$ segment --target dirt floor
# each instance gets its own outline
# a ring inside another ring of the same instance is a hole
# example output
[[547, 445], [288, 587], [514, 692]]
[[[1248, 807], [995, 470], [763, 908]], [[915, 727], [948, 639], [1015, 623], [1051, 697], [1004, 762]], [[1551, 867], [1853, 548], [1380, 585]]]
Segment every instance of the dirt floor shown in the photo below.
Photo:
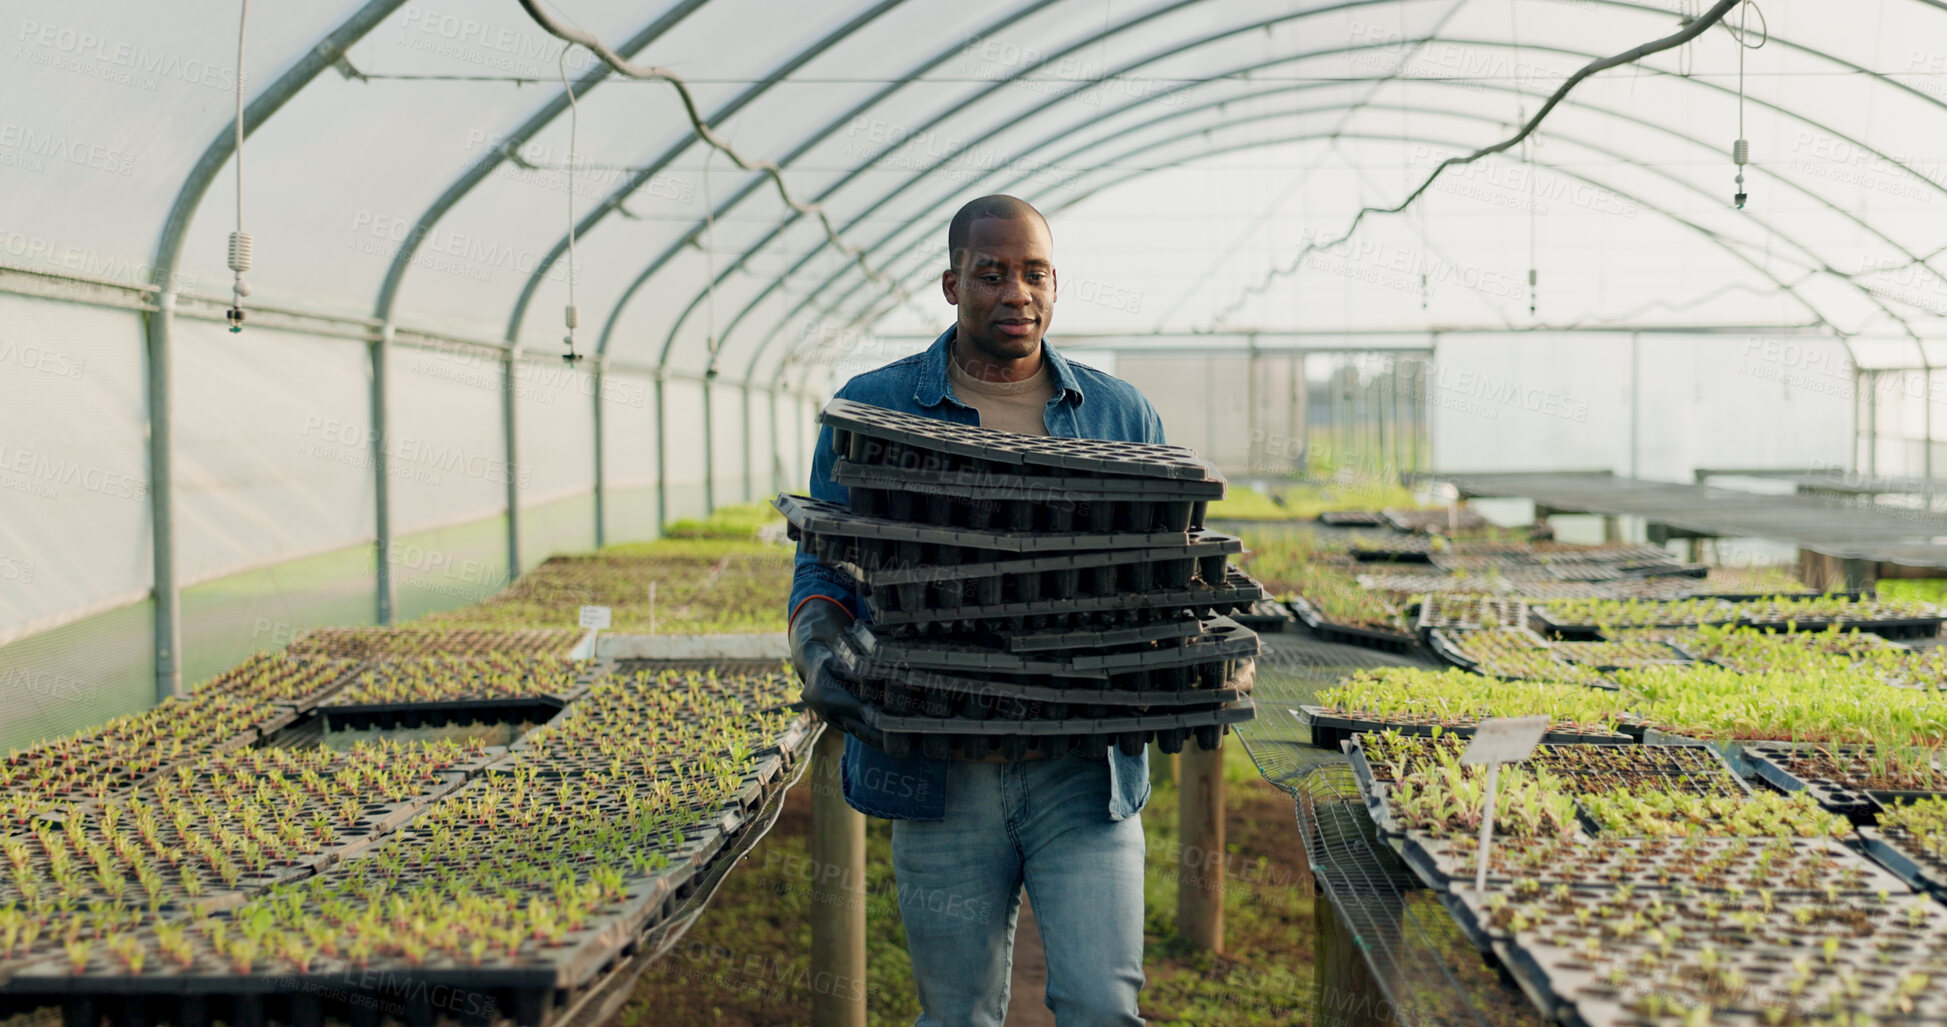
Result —
[[[1143, 815], [1148, 850], [1145, 986], [1141, 1007], [1150, 1022], [1214, 1025], [1288, 1024], [1310, 1020], [1313, 917], [1310, 878], [1302, 863], [1292, 799], [1260, 778], [1233, 738], [1227, 745], [1226, 947], [1222, 955], [1192, 952], [1175, 936], [1176, 859], [1176, 793], [1168, 784], [1158, 785]], [[691, 932], [645, 976], [611, 1027], [803, 1027], [818, 982], [808, 970], [809, 909], [818, 896], [807, 853], [810, 823], [808, 789], [803, 781], [789, 796], [777, 825], [730, 878]], [[864, 987], [870, 1025], [904, 1027], [918, 1016], [890, 867], [889, 824], [868, 820], [868, 973]], [[1042, 1000], [1046, 967], [1025, 906], [1018, 937], [1007, 1027], [1051, 1027], [1053, 1020]]]

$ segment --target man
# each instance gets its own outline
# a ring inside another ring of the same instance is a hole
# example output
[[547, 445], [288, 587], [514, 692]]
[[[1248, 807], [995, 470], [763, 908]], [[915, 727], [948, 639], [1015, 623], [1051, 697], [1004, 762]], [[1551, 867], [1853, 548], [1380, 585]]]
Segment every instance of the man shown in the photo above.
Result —
[[[894, 868], [922, 1011], [916, 1027], [1003, 1027], [1020, 891], [1025, 886], [1041, 931], [1048, 968], [1047, 1002], [1060, 1027], [1122, 1027], [1143, 1022], [1136, 1006], [1142, 975], [1144, 842], [1139, 815], [1149, 795], [1146, 755], [1126, 756], [1112, 746], [1106, 759], [1035, 748], [1023, 759], [893, 757], [853, 736], [846, 738], [841, 778], [846, 802], [865, 814], [891, 819]], [[949, 265], [940, 279], [946, 300], [958, 308], [956, 322], [925, 351], [853, 378], [836, 393], [841, 397], [947, 421], [1029, 434], [1163, 443], [1163, 426], [1151, 405], [1133, 386], [1099, 371], [1070, 363], [1045, 342], [1057, 294], [1051, 233], [1040, 212], [1018, 198], [996, 194], [970, 201], [953, 217], [948, 234]], [[854, 581], [800, 552], [790, 604], [793, 660], [805, 682], [804, 701], [829, 722], [857, 725], [859, 705], [829, 673], [830, 645], [863, 610]], [[844, 503], [847, 491], [832, 481], [831, 428], [821, 428], [809, 484], [813, 497]]]

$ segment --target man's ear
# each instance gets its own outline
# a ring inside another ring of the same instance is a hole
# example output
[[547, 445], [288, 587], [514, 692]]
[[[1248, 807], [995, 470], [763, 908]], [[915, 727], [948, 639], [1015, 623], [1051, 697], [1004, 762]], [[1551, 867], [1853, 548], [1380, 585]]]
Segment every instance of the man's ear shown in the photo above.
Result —
[[947, 302], [951, 305], [958, 305], [958, 284], [956, 272], [950, 268], [942, 272], [941, 284], [943, 293]]

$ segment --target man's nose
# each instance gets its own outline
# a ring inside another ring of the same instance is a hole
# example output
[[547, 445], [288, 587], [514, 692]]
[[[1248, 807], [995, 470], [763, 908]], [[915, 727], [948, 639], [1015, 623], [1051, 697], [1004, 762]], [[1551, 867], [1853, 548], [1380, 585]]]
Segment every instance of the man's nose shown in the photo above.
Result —
[[1017, 307], [1025, 307], [1032, 302], [1033, 294], [1028, 288], [1023, 278], [1015, 277], [1009, 277], [1004, 280], [1001, 302], [1007, 305]]

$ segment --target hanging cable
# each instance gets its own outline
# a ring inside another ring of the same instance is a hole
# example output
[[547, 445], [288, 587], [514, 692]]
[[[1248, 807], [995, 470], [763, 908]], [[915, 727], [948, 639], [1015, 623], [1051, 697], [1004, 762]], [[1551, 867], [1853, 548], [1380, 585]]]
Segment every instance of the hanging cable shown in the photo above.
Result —
[[1768, 38], [1768, 26], [1760, 9], [1759, 16], [1763, 37], [1755, 47], [1748, 43], [1748, 27], [1749, 13], [1756, 5], [1754, 0], [1745, 0], [1740, 12], [1740, 26], [1732, 33], [1738, 44], [1738, 69], [1737, 94], [1738, 132], [1732, 148], [1732, 157], [1736, 169], [1734, 203], [1736, 209], [1743, 210], [1747, 200], [1744, 170], [1749, 161], [1749, 144], [1745, 134], [1744, 118], [1745, 106], [1745, 55], [1747, 50], [1762, 47]]
[[540, 6], [541, 0], [518, 0], [521, 6], [542, 29], [557, 38], [587, 48], [617, 73], [632, 79], [666, 81], [675, 89], [695, 135], [708, 146], [723, 153], [741, 170], [761, 172], [771, 179], [782, 202], [794, 212], [816, 218], [833, 248], [857, 263], [866, 279], [894, 291], [900, 288], [897, 280], [871, 267], [864, 249], [844, 242], [822, 205], [802, 203], [792, 197], [784, 182], [780, 167], [772, 161], [748, 159], [721, 138], [703, 119], [685, 80], [668, 68], [638, 65], [624, 59], [595, 36], [562, 24]]
[[706, 259], [706, 346], [710, 358], [705, 373], [705, 378], [714, 378], [717, 374], [716, 360], [719, 348], [719, 340], [717, 335], [714, 299], [714, 287], [716, 279], [714, 260], [714, 205], [710, 182], [710, 164], [714, 157], [715, 150], [706, 151], [702, 172], [702, 183], [705, 217], [705, 242], [703, 248]]
[[567, 333], [563, 339], [569, 350], [563, 356], [564, 361], [571, 364], [578, 363], [583, 357], [575, 350], [575, 332], [578, 326], [578, 307], [576, 301], [576, 225], [574, 197], [578, 139], [578, 106], [574, 91], [565, 70], [565, 61], [574, 44], [564, 45], [558, 60], [560, 79], [570, 103], [570, 142], [568, 154], [567, 183], [567, 223], [568, 263], [567, 267], [568, 301], [563, 315]]
[[1369, 214], [1398, 214], [1419, 201], [1448, 168], [1469, 164], [1513, 148], [1529, 137], [1552, 112], [1584, 80], [1603, 71], [1636, 62], [1649, 55], [1682, 45], [1721, 21], [1740, 0], [1717, 0], [1710, 9], [1675, 33], [1589, 63], [1571, 74], [1544, 102], [1538, 110], [1513, 136], [1469, 153], [1445, 158], [1400, 203], [1384, 208], [1363, 206], [1354, 214], [1344, 231], [1333, 237], [1318, 237], [1302, 246], [1287, 264], [1270, 268], [1259, 282], [1249, 285], [1213, 316], [1212, 324], [1219, 327], [1253, 297], [1266, 293], [1277, 279], [1294, 274], [1309, 254], [1347, 242]]
[[225, 314], [232, 333], [240, 333], [244, 322], [243, 299], [251, 290], [242, 275], [252, 267], [254, 246], [253, 238], [243, 230], [243, 163], [245, 130], [244, 119], [244, 65], [247, 19], [249, 0], [241, 0], [236, 71], [235, 104], [236, 228], [228, 238], [228, 266], [233, 272], [233, 304]]

